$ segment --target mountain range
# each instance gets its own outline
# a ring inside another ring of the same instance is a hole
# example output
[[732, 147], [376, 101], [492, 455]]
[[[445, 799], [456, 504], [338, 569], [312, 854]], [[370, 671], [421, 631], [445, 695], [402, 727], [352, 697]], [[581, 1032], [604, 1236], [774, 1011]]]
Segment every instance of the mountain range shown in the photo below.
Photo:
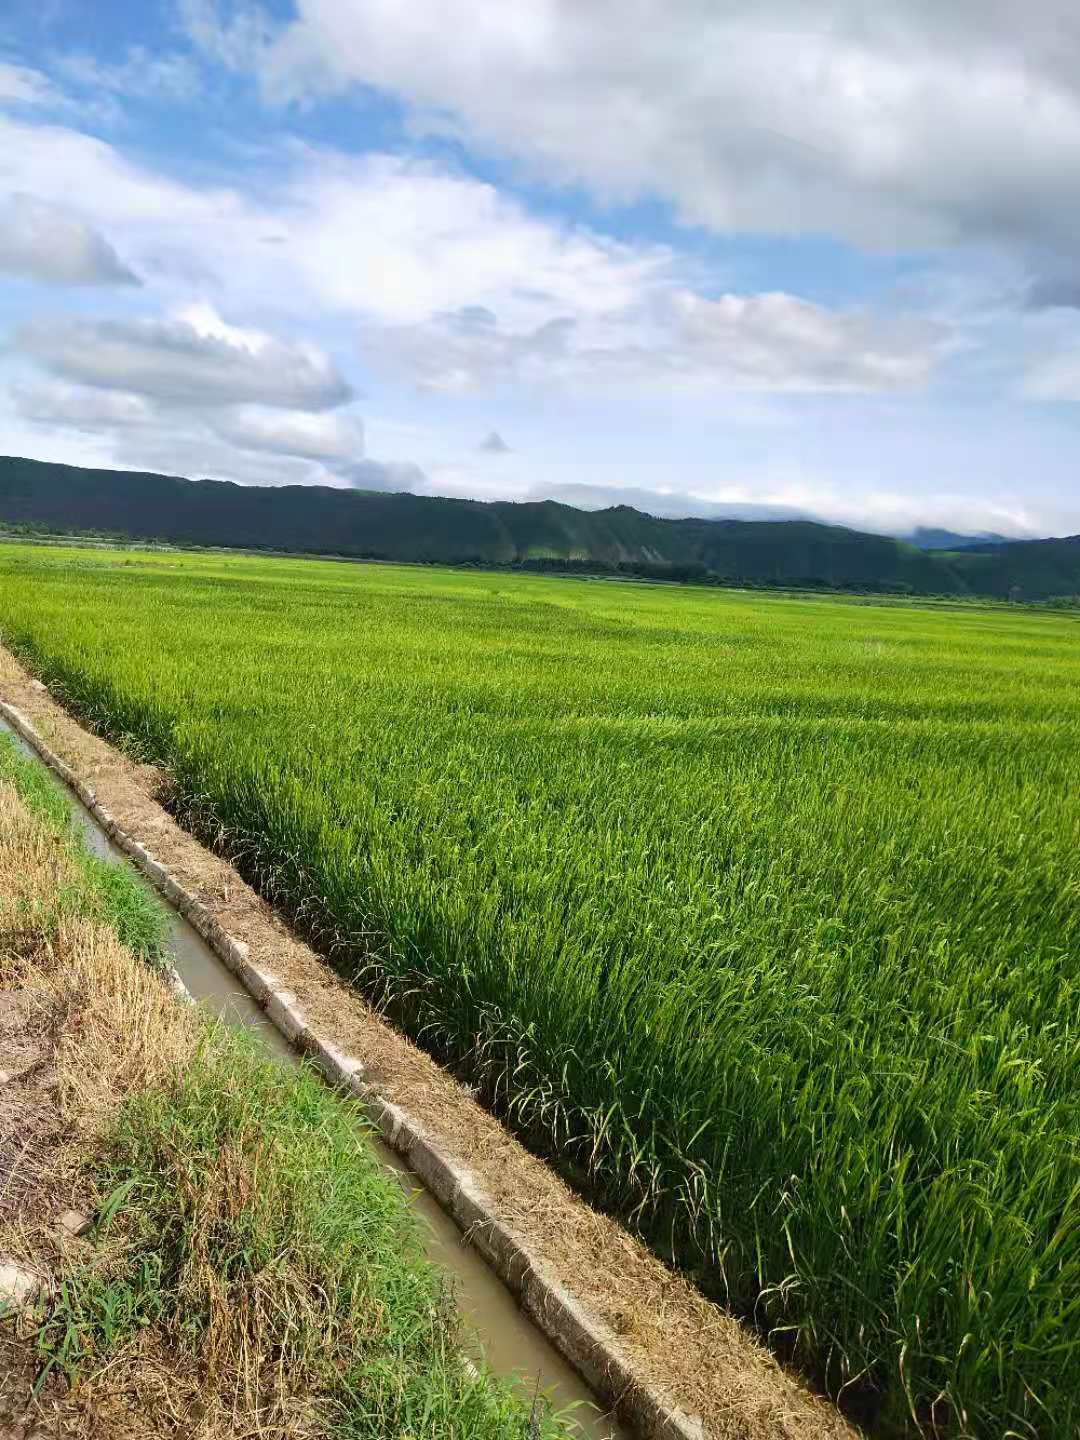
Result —
[[1009, 537], [993, 532], [981, 532], [974, 534], [966, 534], [935, 527], [917, 527], [913, 532], [902, 534], [898, 537], [924, 550], [960, 550], [985, 548], [1010, 543]]
[[82, 468], [13, 457], [0, 457], [0, 524], [56, 532], [91, 532], [184, 545], [243, 548], [413, 562], [510, 566], [529, 569], [627, 574], [659, 579], [750, 585], [811, 587], [944, 596], [978, 595], [1030, 600], [1080, 595], [1080, 537], [1013, 542], [999, 536], [966, 537], [943, 531], [916, 532], [911, 541], [805, 520], [658, 518], [624, 504], [590, 511], [554, 501], [492, 502], [310, 486], [261, 487], [140, 472]]

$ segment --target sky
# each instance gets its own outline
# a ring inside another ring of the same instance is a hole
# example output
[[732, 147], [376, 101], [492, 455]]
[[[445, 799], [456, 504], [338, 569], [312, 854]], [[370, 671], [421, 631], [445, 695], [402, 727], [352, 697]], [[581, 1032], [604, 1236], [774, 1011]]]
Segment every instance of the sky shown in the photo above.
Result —
[[265, 485], [318, 484], [491, 499], [561, 499], [591, 508], [626, 502], [658, 514], [804, 515], [895, 534], [923, 525], [1020, 536], [1080, 533], [1080, 6], [1069, 0], [651, 0], [5, 0], [0, 16], [0, 452]]

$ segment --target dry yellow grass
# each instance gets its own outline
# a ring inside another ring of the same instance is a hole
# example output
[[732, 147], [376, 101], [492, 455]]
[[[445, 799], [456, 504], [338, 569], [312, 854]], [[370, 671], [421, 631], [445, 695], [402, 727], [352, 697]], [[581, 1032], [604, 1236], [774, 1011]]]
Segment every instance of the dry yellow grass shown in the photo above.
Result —
[[[74, 1265], [108, 1276], [125, 1242], [88, 1244], [66, 1235], [57, 1218], [67, 1209], [92, 1210], [102, 1197], [86, 1189], [89, 1163], [98, 1152], [125, 1097], [167, 1088], [182, 1073], [199, 1043], [208, 1044], [207, 1026], [194, 1010], [178, 1002], [162, 978], [124, 948], [105, 924], [65, 912], [61, 899], [81, 878], [70, 848], [22, 802], [12, 786], [0, 781], [0, 1060], [11, 1080], [0, 1087], [0, 1145], [8, 1162], [0, 1177], [0, 1253], [42, 1276], [55, 1291]], [[238, 1310], [209, 1266], [202, 1265], [191, 1279], [214, 1316], [199, 1364], [184, 1358], [148, 1328], [87, 1373], [72, 1391], [54, 1382], [37, 1398], [32, 1393], [39, 1362], [33, 1347], [40, 1314], [19, 1317], [0, 1327], [0, 1440], [20, 1434], [20, 1428], [86, 1440], [136, 1440], [174, 1433], [202, 1440], [255, 1435], [304, 1436], [320, 1433], [317, 1405], [284, 1374], [276, 1374], [282, 1276], [273, 1295], [265, 1284]], [[243, 1155], [224, 1152], [202, 1207], [205, 1224], [244, 1205], [256, 1180]], [[268, 1425], [265, 1398], [269, 1388], [276, 1388], [275, 1418]]]
[[80, 1154], [99, 1136], [107, 1119], [126, 1094], [161, 1084], [189, 1057], [200, 1029], [195, 1014], [177, 1001], [163, 980], [122, 946], [106, 924], [65, 912], [57, 897], [76, 887], [80, 876], [69, 848], [21, 802], [11, 785], [0, 782], [0, 991], [21, 990], [36, 1028], [51, 1024], [59, 1109], [70, 1136], [70, 1147]]
[[[310, 1073], [279, 1066], [250, 1043], [177, 1001], [162, 976], [125, 949], [106, 925], [77, 912], [86, 859], [0, 780], [0, 1091], [0, 1253], [37, 1274], [46, 1291], [34, 1310], [0, 1321], [0, 1440], [52, 1435], [82, 1440], [174, 1435], [203, 1440], [311, 1440], [332, 1435], [374, 1440], [391, 1435], [427, 1440], [518, 1440], [526, 1433], [527, 1403], [510, 1387], [464, 1361], [454, 1310], [440, 1276], [426, 1262], [403, 1192], [374, 1158], [354, 1106], [333, 1095]], [[95, 1217], [89, 1238], [72, 1235], [60, 1220], [68, 1208]], [[564, 1435], [562, 1427], [544, 1415], [535, 1433], [544, 1440]], [[44, 1363], [47, 1383], [34, 1393]]]
[[[97, 1197], [87, 1192], [84, 1172], [124, 1096], [165, 1082], [189, 1057], [197, 1036], [196, 1016], [177, 1002], [161, 979], [133, 956], [102, 922], [65, 912], [64, 899], [81, 881], [76, 859], [56, 831], [27, 808], [10, 784], [0, 781], [0, 1066], [10, 1078], [0, 1088], [0, 1251], [56, 1284], [71, 1264], [85, 1261], [89, 1246], [65, 1235], [57, 1220], [65, 1210], [91, 1207]], [[72, 1437], [149, 1437], [171, 1432], [197, 1408], [199, 1378], [181, 1368], [149, 1338], [70, 1394], [54, 1383], [35, 1398], [31, 1392], [38, 1365], [33, 1342], [36, 1316], [0, 1325], [0, 1440], [19, 1433], [19, 1426]], [[186, 1432], [209, 1436], [234, 1432], [213, 1425]], [[95, 1261], [108, 1266], [107, 1247]]]

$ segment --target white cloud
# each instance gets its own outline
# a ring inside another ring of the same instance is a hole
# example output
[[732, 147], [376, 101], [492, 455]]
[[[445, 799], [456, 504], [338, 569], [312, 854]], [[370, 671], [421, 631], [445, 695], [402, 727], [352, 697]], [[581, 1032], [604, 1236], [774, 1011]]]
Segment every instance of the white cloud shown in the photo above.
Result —
[[322, 485], [379, 490], [420, 490], [424, 485], [424, 474], [416, 464], [367, 458], [363, 456], [363, 428], [358, 417], [244, 407], [223, 411], [215, 406], [157, 404], [138, 394], [79, 386], [54, 380], [31, 380], [0, 387], [0, 421], [9, 451], [39, 458], [229, 480], [246, 485]]
[[760, 520], [809, 519], [882, 534], [909, 534], [921, 525], [945, 528], [969, 534], [994, 532], [1024, 539], [1048, 533], [1044, 507], [968, 495], [945, 488], [935, 496], [916, 494], [890, 482], [855, 496], [810, 467], [793, 464], [767, 468], [750, 479], [712, 482], [702, 479], [685, 488], [650, 489], [642, 485], [622, 484], [593, 476], [566, 482], [530, 468], [521, 474], [463, 460], [430, 467], [422, 493], [519, 501], [553, 500], [587, 510], [626, 504], [657, 517]]
[[955, 492], [945, 487], [931, 497], [888, 485], [856, 495], [849, 494], [822, 475], [796, 474], [788, 476], [765, 476], [751, 484], [726, 486], [722, 494], [711, 497], [714, 503], [771, 504], [853, 528], [889, 534], [909, 534], [920, 525], [950, 529], [965, 533], [999, 533], [1022, 538], [1046, 533], [1037, 514], [1019, 499], [1012, 503]]
[[238, 449], [224, 441], [210, 427], [200, 423], [197, 416], [188, 415], [179, 423], [165, 424], [147, 431], [111, 436], [114, 462], [128, 468], [183, 476], [194, 479], [207, 478], [261, 486], [325, 484], [338, 485], [344, 483], [324, 466], [301, 457]]
[[859, 309], [833, 310], [781, 292], [752, 295], [726, 294], [713, 301], [681, 289], [656, 298], [646, 314], [578, 320], [570, 316], [552, 319], [532, 330], [514, 331], [502, 327], [493, 312], [477, 306], [435, 317], [421, 325], [384, 330], [380, 344], [428, 390], [462, 394], [509, 381], [604, 386], [668, 386], [763, 392], [866, 392], [910, 389], [923, 385], [948, 344], [948, 331], [925, 321], [900, 321]]
[[46, 424], [94, 432], [118, 427], [145, 426], [155, 422], [155, 411], [144, 397], [121, 390], [103, 390], [55, 381], [34, 381], [13, 386], [11, 391], [16, 409], [24, 418]]
[[237, 447], [222, 437], [213, 426], [200, 424], [197, 416], [187, 416], [181, 424], [112, 436], [112, 464], [195, 478], [224, 479], [240, 484], [264, 486], [309, 485], [389, 491], [410, 491], [421, 487], [424, 473], [414, 464], [363, 458], [344, 464], [328, 463], [293, 454]]
[[59, 102], [60, 97], [49, 79], [40, 71], [10, 62], [0, 61], [0, 105], [53, 106]]
[[129, 164], [111, 147], [69, 131], [21, 126], [9, 163], [23, 176], [31, 167], [52, 194], [69, 187], [78, 168], [103, 220], [155, 286], [190, 287], [190, 257], [197, 255], [211, 293], [227, 274], [231, 305], [271, 304], [298, 319], [311, 313], [353, 316], [363, 357], [372, 367], [404, 369], [422, 388], [457, 395], [491, 384], [589, 381], [609, 386], [672, 383], [767, 389], [887, 388], [921, 382], [938, 352], [926, 326], [902, 327], [872, 315], [832, 312], [788, 296], [702, 298], [680, 286], [673, 254], [661, 246], [629, 246], [572, 226], [538, 218], [487, 183], [403, 158], [377, 154], [356, 158], [304, 147], [288, 147], [274, 156], [277, 174], [257, 200], [221, 186], [202, 190], [177, 185]]
[[887, 389], [922, 383], [943, 347], [931, 327], [863, 313], [831, 311], [787, 295], [702, 298], [681, 284], [675, 256], [662, 246], [628, 245], [575, 226], [538, 217], [485, 181], [435, 169], [431, 163], [380, 154], [352, 157], [304, 146], [284, 146], [258, 172], [264, 182], [257, 197], [219, 186], [203, 190], [178, 185], [130, 164], [110, 146], [70, 131], [7, 124], [12, 142], [5, 162], [22, 181], [32, 169], [50, 197], [71, 188], [76, 168], [101, 217], [149, 282], [181, 292], [190, 289], [190, 257], [197, 256], [211, 294], [227, 275], [230, 306], [271, 305], [294, 323], [310, 314], [352, 316], [362, 356], [374, 369], [397, 368], [427, 390], [460, 395], [487, 385], [550, 383], [642, 386], [657, 383], [750, 389]]
[[64, 61], [59, 57], [50, 65], [51, 75], [27, 66], [0, 60], [0, 110], [46, 112], [55, 115], [71, 115], [105, 124], [114, 124], [122, 118], [122, 112], [113, 96], [105, 93], [101, 85], [88, 79], [84, 82], [82, 95], [75, 95], [56, 83], [55, 74], [64, 68]]
[[347, 415], [265, 409], [257, 406], [243, 406], [213, 419], [214, 428], [220, 436], [239, 448], [285, 454], [333, 462], [346, 462], [362, 458], [364, 449], [363, 426], [357, 417]]
[[94, 227], [66, 208], [24, 193], [14, 193], [7, 197], [0, 211], [0, 269], [48, 283], [71, 285], [139, 284], [138, 278], [120, 259], [111, 245]]
[[350, 398], [351, 389], [327, 355], [312, 344], [283, 342], [263, 332], [230, 327], [207, 305], [196, 305], [166, 319], [57, 320], [36, 322], [24, 328], [15, 339], [20, 348], [60, 377], [87, 385], [132, 391], [175, 405], [224, 406], [244, 402], [316, 410], [337, 406]]
[[107, 64], [86, 53], [70, 53], [56, 57], [56, 68], [67, 80], [100, 96], [102, 92], [111, 92], [121, 99], [134, 97], [149, 98], [173, 102], [190, 102], [197, 98], [201, 89], [199, 68], [189, 55], [176, 52], [154, 53], [141, 46], [131, 46], [120, 61]]
[[506, 325], [535, 328], [561, 313], [599, 316], [628, 307], [669, 280], [673, 256], [661, 246], [628, 246], [575, 226], [537, 217], [490, 184], [405, 157], [375, 154], [356, 157], [284, 142], [250, 159], [247, 194], [227, 185], [185, 186], [129, 161], [112, 145], [68, 127], [32, 125], [0, 115], [0, 190], [26, 190], [58, 206], [77, 194], [147, 282], [189, 285], [193, 259], [211, 283], [226, 286], [233, 302], [268, 300], [301, 316], [315, 308], [388, 325], [415, 324], [435, 313], [473, 305], [492, 308]]
[[457, 129], [489, 146], [523, 158], [561, 181], [584, 182], [603, 195], [668, 197], [686, 219], [724, 231], [825, 232], [888, 248], [970, 238], [1072, 247], [1080, 236], [1080, 193], [1068, 180], [1080, 172], [1080, 21], [1070, 0], [958, 0], [946, 5], [925, 0], [868, 7], [857, 0], [772, 0], [763, 6], [746, 0], [641, 0], [628, 9], [623, 0], [558, 0], [477, 8], [473, 0], [298, 0], [296, 20], [276, 28], [250, 4], [228, 26], [216, 20], [212, 0], [202, 0], [193, 10], [192, 36], [231, 64], [258, 68], [267, 94], [281, 101], [372, 85], [411, 101], [416, 124]]
[[374, 316], [385, 323], [414, 323], [435, 312], [467, 306], [488, 306], [513, 325], [538, 324], [561, 310], [597, 315], [632, 304], [671, 264], [670, 252], [655, 246], [630, 247], [571, 226], [537, 218], [489, 183], [395, 156], [376, 154], [359, 159], [304, 149], [292, 156], [298, 172], [290, 191], [291, 217], [281, 216], [281, 233], [297, 266], [326, 303]]
[[126, 255], [148, 240], [155, 243], [171, 235], [184, 237], [189, 243], [204, 235], [216, 254], [245, 233], [253, 212], [234, 188], [206, 185], [200, 188], [179, 183], [125, 158], [113, 145], [71, 126], [33, 123], [0, 114], [0, 194], [28, 193], [59, 206], [70, 205], [74, 196], [94, 223], [115, 238], [123, 230]]
[[516, 331], [503, 328], [494, 312], [482, 306], [467, 306], [450, 313], [436, 315], [421, 324], [383, 329], [376, 338], [382, 352], [402, 366], [423, 389], [459, 394], [510, 381], [527, 383], [567, 377], [576, 366], [577, 349], [573, 342], [579, 324], [572, 316], [555, 317], [530, 330]]
[[[70, 126], [29, 124], [0, 116], [0, 194], [23, 189], [58, 208], [78, 197], [79, 216], [106, 236], [144, 280], [143, 288], [94, 297], [113, 306], [112, 318], [75, 311], [58, 323], [31, 316], [0, 364], [43, 367], [68, 389], [49, 415], [42, 397], [24, 403], [24, 429], [4, 427], [12, 446], [37, 425], [39, 453], [72, 455], [75, 439], [96, 461], [262, 483], [327, 483], [472, 494], [525, 491], [542, 480], [650, 485], [658, 472], [707, 495], [702, 476], [752, 474], [774, 440], [734, 444], [725, 420], [734, 402], [784, 419], [789, 462], [817, 445], [811, 468], [823, 474], [856, 450], [839, 432], [864, 411], [862, 399], [843, 412], [837, 393], [917, 389], [952, 342], [927, 320], [898, 320], [894, 301], [862, 307], [815, 305], [795, 295], [735, 293], [730, 275], [714, 275], [708, 297], [691, 289], [695, 272], [664, 246], [625, 243], [570, 222], [531, 212], [522, 200], [465, 174], [399, 156], [347, 156], [274, 138], [259, 148], [221, 151], [219, 167], [183, 184]], [[964, 444], [884, 457], [876, 434], [837, 487], [859, 497], [902, 490], [905, 477], [975, 470]], [[364, 458], [340, 410], [348, 393], [328, 354], [368, 367], [367, 431], [403, 468]], [[494, 464], [475, 449], [495, 414], [513, 433], [515, 451]], [[1013, 454], [983, 439], [980, 484], [990, 464], [1002, 494]], [[907, 434], [920, 431], [923, 400], [900, 399]], [[387, 438], [387, 413], [427, 433]], [[828, 392], [808, 423], [802, 392]], [[429, 393], [392, 388], [395, 368]], [[501, 393], [478, 404], [470, 394], [494, 388]], [[747, 504], [761, 499], [765, 486], [747, 488]], [[203, 295], [213, 304], [190, 309], [191, 295]], [[21, 305], [29, 291], [13, 285], [8, 291]], [[109, 397], [96, 415], [89, 396]], [[939, 294], [918, 303], [940, 311]], [[428, 477], [403, 462], [419, 458]]]
[[676, 364], [698, 367], [730, 388], [769, 391], [883, 391], [912, 388], [925, 383], [936, 360], [945, 334], [924, 322], [883, 320], [863, 310], [832, 310], [780, 292], [751, 295], [728, 294], [711, 301], [684, 290], [673, 297], [680, 348], [676, 352]]

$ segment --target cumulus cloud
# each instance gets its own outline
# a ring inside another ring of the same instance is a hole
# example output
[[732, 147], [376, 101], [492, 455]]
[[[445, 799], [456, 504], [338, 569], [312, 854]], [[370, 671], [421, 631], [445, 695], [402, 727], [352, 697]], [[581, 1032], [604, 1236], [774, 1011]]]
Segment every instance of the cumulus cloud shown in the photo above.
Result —
[[128, 468], [182, 476], [193, 479], [206, 478], [232, 481], [239, 484], [265, 486], [320, 484], [339, 485], [345, 483], [325, 466], [300, 457], [263, 451], [249, 451], [230, 445], [196, 415], [190, 414], [177, 421], [178, 417], [166, 415], [161, 423], [144, 431], [122, 433], [114, 432], [111, 437], [112, 463]]
[[323, 461], [344, 462], [357, 459], [363, 455], [364, 443], [363, 425], [357, 417], [297, 410], [276, 410], [244, 405], [213, 419], [214, 428], [220, 436], [239, 448], [287, 454]]
[[[930, 490], [937, 467], [1008, 499], [1015, 474], [1037, 470], [1044, 509], [1068, 468], [1053, 414], [1033, 405], [998, 414], [995, 436], [956, 413], [959, 438], [923, 442], [934, 406], [953, 407], [956, 388], [925, 400], [911, 398], [953, 341], [926, 318], [900, 319], [901, 305], [949, 316], [988, 348], [959, 377], [1008, 387], [1007, 369], [1048, 334], [1064, 356], [1071, 316], [1032, 313], [1051, 294], [1045, 285], [1024, 315], [1021, 275], [1042, 271], [988, 256], [1013, 284], [1007, 306], [953, 298], [919, 280], [860, 305], [763, 292], [760, 266], [779, 252], [693, 243], [684, 254], [646, 239], [629, 242], [573, 220], [580, 208], [553, 196], [543, 210], [444, 158], [339, 153], [272, 134], [246, 146], [239, 132], [181, 181], [116, 145], [62, 123], [34, 124], [27, 108], [0, 117], [2, 185], [79, 214], [143, 280], [143, 288], [94, 296], [114, 306], [111, 320], [76, 309], [61, 323], [37, 318], [8, 337], [0, 397], [5, 433], [56, 436], [57, 453], [258, 483], [328, 483], [473, 494], [525, 489], [542, 475], [649, 486], [657, 473], [705, 495], [708, 480], [758, 473], [786, 445], [789, 464], [843, 477], [855, 515], [871, 512], [870, 491]], [[574, 8], [554, 0], [542, 7], [498, 6], [466, 26], [485, 68], [505, 52], [518, 89], [501, 146], [607, 194], [657, 190], [716, 228], [835, 229], [857, 239], [875, 215], [881, 244], [991, 233], [955, 217], [976, 214], [986, 198], [986, 166], [973, 150], [958, 172], [951, 142], [969, 144], [970, 128], [934, 136], [940, 204], [910, 186], [910, 145], [902, 135], [888, 164], [890, 95], [877, 92], [878, 72], [823, 66], [817, 79], [826, 98], [850, 83], [845, 105], [858, 118], [862, 83], [882, 125], [852, 121], [837, 142], [843, 155], [859, 148], [862, 179], [823, 153], [810, 110], [789, 153], [741, 148], [745, 137], [713, 96], [681, 84], [688, 47], [718, 68], [717, 28], [727, 16], [677, 0], [661, 13], [645, 0], [639, 25], [620, 21], [599, 45], [596, 16], [614, 13], [606, 0]], [[199, 5], [222, 64], [259, 66], [266, 80], [305, 96], [357, 80], [352, 58], [330, 74], [322, 43], [291, 51], [317, 7], [301, 3], [299, 26], [282, 31], [251, 6], [233, 5], [226, 33], [213, 31], [213, 6]], [[806, 15], [821, 44], [833, 39], [902, 57], [929, 26], [941, 29], [940, 63], [950, 62], [976, 11], [962, 0], [912, 17], [864, 16], [858, 30], [848, 9]], [[992, 235], [1025, 245], [1038, 228], [1045, 274], [1069, 275], [1052, 242], [1074, 209], [1066, 186], [1046, 201], [1044, 140], [1021, 128], [993, 141], [1006, 173], [1015, 143], [1033, 143], [1029, 201], [1018, 226], [1006, 205]], [[424, 473], [365, 458], [343, 423], [349, 390], [329, 351], [366, 369], [381, 405], [366, 417], [382, 454], [423, 459]], [[394, 80], [392, 65], [378, 82], [413, 99], [417, 126], [439, 105], [443, 122], [494, 137], [470, 117], [485, 95], [445, 104]], [[42, 397], [20, 400], [27, 429], [10, 428], [13, 381], [36, 365], [66, 394], [53, 420]], [[978, 71], [1013, 63], [988, 37], [1010, 33], [1009, 13], [986, 0], [985, 26], [963, 61]], [[383, 44], [419, 52], [434, 13], [427, 0], [416, 0], [414, 37], [402, 39], [403, 9], [386, 5]], [[574, 173], [550, 147], [546, 133], [564, 90], [582, 168]], [[857, 293], [896, 269], [856, 261], [849, 288], [828, 251], [828, 294]], [[574, 78], [583, 65], [607, 86], [624, 83], [628, 116], [587, 99]], [[495, 414], [521, 447], [495, 464], [476, 444]], [[768, 435], [732, 440], [732, 407], [768, 413]], [[430, 83], [449, 86], [465, 61], [455, 51]], [[658, 116], [655, 145], [637, 146], [633, 127]], [[518, 84], [528, 55], [540, 58], [535, 92]], [[622, 31], [652, 26], [653, 57]], [[883, 442], [876, 420], [886, 408], [894, 412], [894, 443]], [[624, 176], [601, 164], [606, 147], [623, 150]], [[796, 253], [789, 274], [813, 269], [817, 250]], [[799, 505], [799, 496], [773, 489], [761, 503]], [[859, 449], [849, 432], [861, 419], [874, 432]], [[1051, 62], [1050, 47], [1035, 46], [1033, 76]], [[839, 398], [850, 392], [885, 394], [877, 405]], [[192, 295], [210, 296], [217, 310], [189, 311]], [[392, 385], [395, 370], [435, 396]], [[452, 397], [495, 388], [483, 406]], [[477, 88], [504, 89], [497, 66]], [[661, 50], [667, 58], [666, 84], [654, 83]], [[16, 304], [29, 305], [27, 287], [9, 286]], [[1044, 438], [1039, 466], [1030, 464], [1031, 443]], [[765, 34], [757, 11], [746, 13], [750, 30]], [[95, 419], [91, 396], [110, 397]], [[1006, 528], [989, 515], [978, 528]]]
[[750, 295], [727, 294], [713, 301], [683, 290], [673, 297], [678, 344], [675, 354], [677, 364], [699, 366], [733, 389], [784, 391], [883, 391], [916, 387], [926, 381], [945, 338], [944, 332], [924, 322], [885, 320], [860, 309], [833, 310], [781, 292]]
[[92, 462], [261, 485], [314, 484], [388, 491], [417, 490], [425, 483], [423, 471], [415, 464], [364, 457], [364, 427], [358, 415], [329, 408], [347, 401], [352, 393], [324, 354], [313, 346], [286, 342], [261, 331], [230, 326], [210, 307], [202, 303], [160, 320], [42, 322], [20, 331], [17, 348], [53, 372], [51, 377], [15, 381], [6, 391], [10, 417], [30, 424], [23, 453], [41, 453], [40, 436], [68, 453], [62, 437], [80, 433], [93, 438]]
[[481, 442], [478, 448], [480, 452], [497, 456], [511, 453], [511, 448], [506, 442], [498, 431], [492, 429]]
[[4, 183], [59, 206], [78, 193], [98, 225], [123, 244], [124, 255], [149, 281], [191, 285], [193, 261], [209, 283], [225, 285], [236, 303], [268, 296], [298, 315], [330, 311], [385, 325], [414, 325], [439, 312], [490, 310], [515, 329], [535, 329], [559, 314], [600, 316], [627, 308], [669, 282], [674, 255], [663, 246], [625, 244], [575, 225], [533, 215], [521, 203], [486, 182], [405, 156], [374, 153], [358, 156], [282, 141], [261, 157], [266, 162], [257, 194], [226, 185], [187, 185], [131, 161], [115, 146], [68, 126], [39, 126], [0, 115], [0, 148]]
[[377, 337], [382, 352], [409, 371], [421, 388], [454, 394], [509, 381], [527, 382], [548, 379], [567, 372], [574, 360], [573, 338], [579, 323], [571, 316], [554, 317], [531, 329], [516, 331], [502, 327], [496, 314], [485, 307], [472, 306], [437, 315], [415, 326], [384, 328]]
[[630, 246], [568, 224], [533, 216], [516, 200], [484, 181], [400, 156], [373, 154], [357, 158], [299, 147], [291, 157], [298, 168], [277, 233], [288, 246], [290, 259], [326, 303], [371, 315], [386, 323], [413, 324], [436, 312], [452, 310], [478, 317], [493, 310], [514, 326], [536, 326], [561, 310], [593, 316], [626, 307], [665, 275], [673, 256], [663, 246]]
[[[71, 131], [0, 123], [0, 142], [10, 137], [10, 165], [20, 180], [33, 169], [53, 199], [74, 184], [76, 170], [107, 224], [156, 284], [191, 285], [189, 256], [198, 255], [210, 293], [224, 275], [235, 306], [270, 295], [297, 315], [326, 312], [354, 317], [365, 362], [406, 373], [421, 389], [453, 395], [504, 384], [709, 385], [746, 389], [888, 389], [920, 384], [943, 349], [931, 326], [899, 325], [878, 314], [830, 310], [787, 295], [701, 297], [683, 283], [672, 251], [652, 244], [634, 246], [528, 213], [520, 203], [485, 182], [396, 155], [349, 156], [289, 145], [275, 155], [274, 180], [257, 200], [219, 186], [203, 190], [174, 183], [129, 164], [114, 148]], [[79, 343], [58, 356], [55, 338], [42, 344], [46, 360], [71, 379], [126, 385], [122, 373], [147, 348], [155, 357], [146, 374], [160, 386], [160, 353], [173, 354], [168, 373], [175, 384], [183, 333], [123, 321], [123, 334], [108, 337], [113, 370], [101, 381], [86, 372], [102, 363], [102, 336], [78, 332]], [[258, 393], [235, 394], [235, 380], [212, 379], [224, 402], [266, 403], [264, 373]], [[320, 408], [278, 393], [270, 403], [291, 408]]]
[[[259, 485], [320, 485], [390, 491], [422, 490], [425, 474], [414, 464], [363, 457], [363, 429], [357, 417], [259, 409], [247, 406], [224, 412], [216, 407], [158, 405], [137, 394], [44, 380], [11, 385], [5, 397], [11, 414], [0, 416], [5, 433], [16, 437], [17, 453], [89, 463]], [[82, 450], [72, 451], [68, 439], [82, 436]]]
[[866, 392], [911, 389], [923, 384], [950, 343], [946, 328], [923, 321], [901, 321], [860, 309], [830, 309], [784, 293], [726, 294], [713, 301], [683, 289], [656, 298], [646, 314], [588, 319], [558, 316], [531, 330], [516, 331], [503, 326], [491, 310], [472, 308], [435, 316], [422, 325], [388, 329], [381, 335], [381, 347], [407, 368], [423, 389], [460, 394], [507, 382], [724, 388], [730, 391], [793, 392]]
[[295, 20], [277, 27], [252, 4], [224, 23], [211, 0], [188, 1], [192, 37], [214, 54], [258, 71], [267, 95], [282, 102], [368, 85], [388, 90], [412, 102], [414, 123], [448, 129], [520, 158], [561, 181], [583, 182], [605, 197], [667, 197], [687, 220], [723, 231], [820, 231], [879, 246], [934, 244], [958, 238], [1072, 246], [1080, 234], [1080, 195], [1062, 179], [1080, 172], [1080, 18], [1071, 0], [958, 0], [946, 5], [926, 0], [868, 7], [857, 0], [772, 0], [764, 5], [745, 0], [642, 0], [628, 12], [623, 0], [552, 0], [549, 4], [488, 7], [479, 15], [473, 0], [416, 0], [404, 7], [385, 0], [297, 0]]
[[87, 218], [115, 238], [123, 233], [125, 254], [133, 264], [138, 250], [147, 243], [156, 247], [167, 241], [200, 252], [207, 248], [215, 260], [228, 253], [247, 258], [246, 252], [254, 249], [249, 236], [257, 212], [235, 189], [220, 185], [186, 185], [130, 160], [113, 145], [71, 125], [39, 124], [0, 113], [0, 154], [3, 158], [2, 180], [5, 192], [31, 194], [57, 207], [69, 206], [76, 195]]
[[0, 269], [48, 283], [70, 285], [138, 285], [139, 279], [120, 259], [111, 245], [95, 228], [66, 208], [25, 193], [16, 193], [7, 197], [0, 212]]
[[45, 424], [95, 432], [116, 427], [124, 428], [149, 425], [155, 421], [155, 410], [144, 397], [123, 390], [104, 390], [56, 381], [34, 381], [13, 386], [11, 392], [16, 410], [24, 418]]
[[22, 349], [61, 378], [87, 385], [132, 391], [170, 404], [226, 406], [244, 402], [318, 411], [344, 403], [353, 392], [328, 356], [312, 344], [284, 342], [260, 331], [240, 329], [224, 323], [212, 308], [201, 304], [164, 319], [55, 320], [33, 323], [22, 330], [16, 340]]

